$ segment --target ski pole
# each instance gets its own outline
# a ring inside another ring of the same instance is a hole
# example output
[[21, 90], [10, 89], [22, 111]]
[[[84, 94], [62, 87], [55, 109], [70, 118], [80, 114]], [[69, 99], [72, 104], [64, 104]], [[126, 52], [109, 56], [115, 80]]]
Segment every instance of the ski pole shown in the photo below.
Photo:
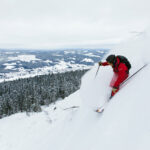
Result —
[[95, 79], [97, 75], [100, 67], [100, 65], [99, 65], [95, 75]]

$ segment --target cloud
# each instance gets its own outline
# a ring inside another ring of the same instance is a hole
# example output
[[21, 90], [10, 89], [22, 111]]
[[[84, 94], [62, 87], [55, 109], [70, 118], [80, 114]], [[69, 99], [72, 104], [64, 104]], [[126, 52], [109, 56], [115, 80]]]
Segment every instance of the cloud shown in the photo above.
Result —
[[75, 46], [75, 47], [86, 46], [92, 46], [101, 47], [106, 46], [110, 47], [118, 42], [129, 38], [135, 34], [139, 34], [145, 32], [149, 24], [149, 17], [150, 11], [149, 6], [150, 2], [147, 0], [140, 1], [134, 0], [123, 0], [121, 1], [115, 0], [73, 0], [12, 0], [0, 0], [0, 11], [1, 9], [0, 18], [0, 31], [1, 35], [0, 40], [0, 47], [17, 48], [59, 48]]

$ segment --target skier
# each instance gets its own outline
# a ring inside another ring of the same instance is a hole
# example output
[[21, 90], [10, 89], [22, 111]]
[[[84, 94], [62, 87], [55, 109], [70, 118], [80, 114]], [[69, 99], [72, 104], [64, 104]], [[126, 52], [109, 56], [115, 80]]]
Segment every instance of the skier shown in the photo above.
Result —
[[110, 99], [119, 91], [119, 87], [122, 82], [126, 79], [128, 78], [129, 74], [129, 70], [131, 67], [131, 65], [126, 57], [118, 55], [118, 56], [113, 55], [109, 55], [106, 59], [106, 62], [99, 62], [99, 66], [106, 66], [108, 65], [112, 66], [114, 74], [114, 75], [110, 84], [111, 88], [112, 86], [112, 90], [111, 94]]

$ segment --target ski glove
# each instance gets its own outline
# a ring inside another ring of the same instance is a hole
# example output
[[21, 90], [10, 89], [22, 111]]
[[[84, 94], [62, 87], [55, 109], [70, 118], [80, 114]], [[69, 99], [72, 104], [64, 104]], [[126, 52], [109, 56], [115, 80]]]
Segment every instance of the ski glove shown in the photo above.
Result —
[[102, 62], [98, 62], [99, 66], [103, 65], [102, 64]]

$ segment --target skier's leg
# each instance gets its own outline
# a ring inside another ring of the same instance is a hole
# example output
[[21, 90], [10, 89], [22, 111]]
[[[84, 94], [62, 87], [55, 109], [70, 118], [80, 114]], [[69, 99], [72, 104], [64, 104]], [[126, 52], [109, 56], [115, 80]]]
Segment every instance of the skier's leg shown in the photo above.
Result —
[[125, 80], [128, 78], [128, 74], [127, 74], [123, 77], [125, 78], [121, 78], [123, 79], [121, 80], [118, 87], [112, 87], [112, 92], [111, 93], [110, 100], [119, 90], [120, 84]]

